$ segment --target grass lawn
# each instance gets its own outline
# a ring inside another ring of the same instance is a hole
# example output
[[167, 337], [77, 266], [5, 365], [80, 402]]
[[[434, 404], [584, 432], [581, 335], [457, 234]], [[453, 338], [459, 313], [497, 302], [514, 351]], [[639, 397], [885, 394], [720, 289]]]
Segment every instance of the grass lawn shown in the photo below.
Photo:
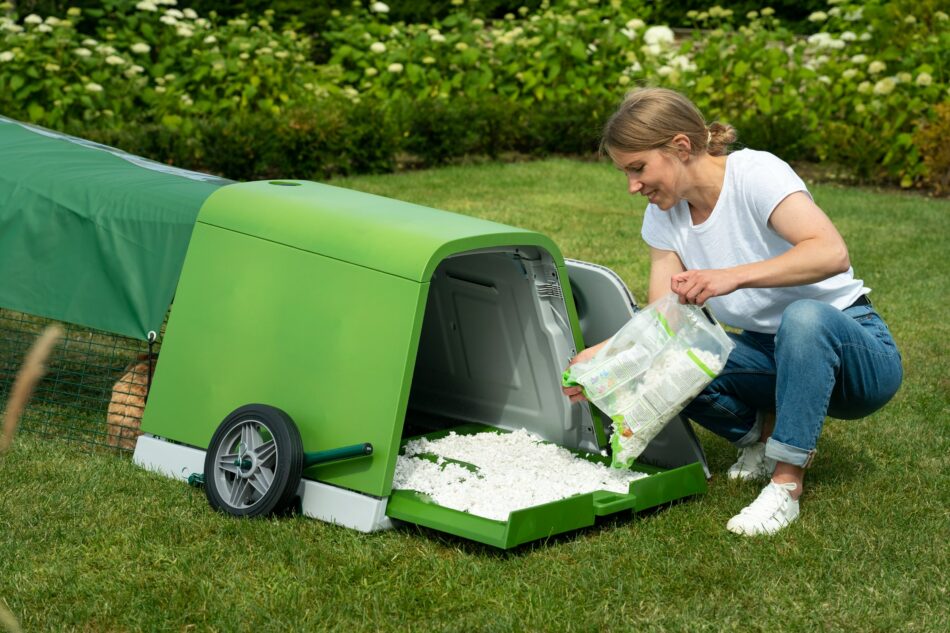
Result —
[[[874, 290], [870, 297], [889, 323], [904, 356], [905, 383], [893, 402], [867, 420], [828, 422], [807, 481], [800, 520], [776, 537], [747, 539], [725, 532], [725, 522], [757, 495], [759, 485], [726, 481], [722, 473], [736, 456], [730, 445], [701, 431], [713, 474], [708, 494], [642, 514], [614, 516], [593, 528], [504, 552], [414, 526], [368, 535], [300, 517], [243, 522], [211, 512], [201, 491], [138, 469], [129, 460], [22, 433], [0, 465], [0, 600], [18, 617], [24, 630], [146, 630], [279, 631], [344, 630], [549, 631], [950, 631], [948, 583], [950, 527], [950, 372], [947, 315], [950, 201], [891, 192], [814, 185], [812, 193], [846, 237], [857, 274]], [[639, 299], [645, 297], [649, 256], [638, 235], [645, 199], [627, 196], [622, 175], [604, 164], [551, 160], [521, 164], [494, 164], [341, 180], [336, 184], [538, 230], [554, 238], [566, 256], [608, 265], [622, 276]]]

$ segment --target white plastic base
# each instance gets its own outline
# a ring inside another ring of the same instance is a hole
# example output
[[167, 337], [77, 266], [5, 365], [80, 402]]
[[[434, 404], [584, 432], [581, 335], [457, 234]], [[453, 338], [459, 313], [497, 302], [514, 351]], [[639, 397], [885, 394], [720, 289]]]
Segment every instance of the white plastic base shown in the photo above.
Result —
[[[301, 499], [301, 507], [304, 515], [364, 532], [371, 532], [393, 528], [393, 523], [385, 514], [388, 498], [379, 498], [304, 478], [297, 489]], [[186, 481], [192, 473], [204, 473], [205, 451], [172, 442], [147, 434], [139, 436], [132, 462], [146, 469], [174, 479]]]
[[186, 481], [192, 473], [203, 473], [204, 468], [205, 452], [196, 448], [174, 443], [147, 434], [139, 436], [133, 456], [133, 462], [146, 469], [174, 479]]

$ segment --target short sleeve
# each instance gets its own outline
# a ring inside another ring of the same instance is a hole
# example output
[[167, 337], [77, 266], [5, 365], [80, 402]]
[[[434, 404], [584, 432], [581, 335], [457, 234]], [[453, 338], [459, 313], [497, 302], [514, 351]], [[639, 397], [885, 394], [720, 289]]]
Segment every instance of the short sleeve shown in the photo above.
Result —
[[740, 188], [744, 193], [747, 204], [761, 223], [766, 224], [775, 208], [787, 197], [793, 193], [800, 191], [811, 197], [804, 182], [786, 162], [768, 152], [756, 151], [750, 152], [740, 176]]
[[670, 251], [675, 251], [674, 240], [674, 230], [670, 218], [670, 214], [659, 210], [654, 204], [649, 204], [646, 209], [642, 226], [641, 233], [642, 239], [650, 246], [658, 249]]

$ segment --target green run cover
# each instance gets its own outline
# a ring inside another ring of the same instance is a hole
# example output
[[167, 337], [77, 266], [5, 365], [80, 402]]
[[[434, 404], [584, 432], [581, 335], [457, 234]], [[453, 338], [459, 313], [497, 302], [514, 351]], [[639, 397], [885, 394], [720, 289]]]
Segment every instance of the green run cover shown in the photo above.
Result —
[[150, 331], [158, 332], [173, 296], [199, 209], [210, 194], [230, 180], [163, 165], [116, 149], [19, 122], [0, 116], [0, 307], [146, 340]]

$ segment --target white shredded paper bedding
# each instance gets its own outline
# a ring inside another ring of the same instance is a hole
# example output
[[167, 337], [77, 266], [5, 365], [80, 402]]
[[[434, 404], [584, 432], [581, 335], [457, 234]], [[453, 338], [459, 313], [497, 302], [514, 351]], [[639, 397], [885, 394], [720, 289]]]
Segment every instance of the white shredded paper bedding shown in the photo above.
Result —
[[[556, 445], [543, 443], [539, 437], [523, 429], [508, 433], [485, 432], [472, 435], [459, 435], [454, 432], [438, 440], [419, 439], [408, 442], [403, 455], [398, 456], [392, 488], [413, 490], [428, 495], [439, 505], [495, 520], [507, 520], [510, 512], [598, 490], [626, 493], [632, 480], [648, 476], [644, 473], [611, 468], [577, 457], [569, 451]], [[453, 460], [476, 466], [475, 471], [447, 460]], [[421, 458], [420, 454], [437, 455], [436, 462]]]

